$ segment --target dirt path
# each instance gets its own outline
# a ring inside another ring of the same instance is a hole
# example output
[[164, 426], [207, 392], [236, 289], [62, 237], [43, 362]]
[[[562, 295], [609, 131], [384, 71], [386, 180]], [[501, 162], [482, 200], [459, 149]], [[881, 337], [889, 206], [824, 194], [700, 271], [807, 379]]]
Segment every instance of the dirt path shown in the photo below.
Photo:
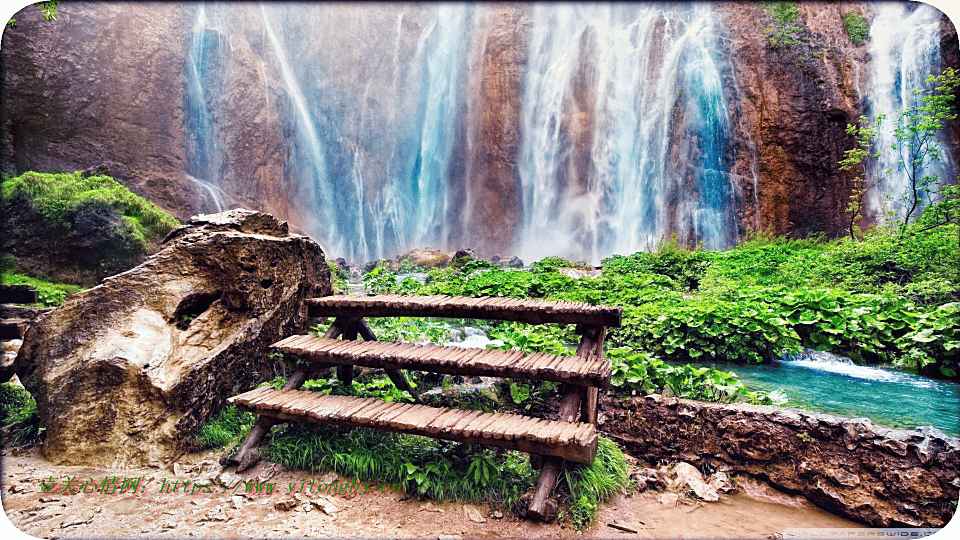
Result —
[[[739, 478], [739, 491], [714, 503], [685, 503], [668, 494], [662, 503], [657, 492], [617, 497], [603, 508], [594, 526], [580, 533], [568, 525], [531, 523], [483, 505], [425, 502], [382, 491], [378, 485], [368, 494], [349, 497], [308, 494], [310, 482], [327, 484], [340, 480], [333, 473], [317, 474], [284, 470], [264, 462], [240, 476], [227, 473], [228, 486], [209, 484], [219, 471], [214, 465], [217, 453], [186, 455], [174, 471], [158, 469], [123, 470], [70, 466], [55, 467], [41, 457], [37, 448], [3, 450], [2, 502], [8, 519], [21, 531], [40, 538], [123, 538], [142, 536], [154, 538], [365, 537], [410, 538], [776, 538], [789, 527], [863, 527], [818, 509], [801, 497], [789, 497], [759, 483]], [[245, 485], [260, 481], [275, 484], [273, 495], [245, 493]], [[135, 496], [129, 488], [120, 493], [123, 478], [143, 478]], [[61, 494], [69, 477], [76, 477], [75, 488], [93, 493]], [[46, 478], [58, 483], [51, 493], [44, 493], [41, 485]], [[115, 485], [108, 481], [105, 493], [92, 492], [113, 477], [120, 480]], [[189, 489], [198, 493], [183, 494], [182, 481], [190, 481]]]

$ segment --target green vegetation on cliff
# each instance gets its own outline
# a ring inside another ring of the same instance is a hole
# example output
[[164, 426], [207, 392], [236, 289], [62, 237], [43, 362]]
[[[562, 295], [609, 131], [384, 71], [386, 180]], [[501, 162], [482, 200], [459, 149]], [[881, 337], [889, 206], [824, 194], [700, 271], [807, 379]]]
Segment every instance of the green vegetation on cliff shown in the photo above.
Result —
[[843, 26], [848, 36], [854, 44], [862, 44], [868, 35], [869, 28], [868, 24], [863, 16], [859, 12], [853, 11], [849, 11], [843, 14], [842, 19]]
[[178, 221], [152, 203], [133, 193], [112, 177], [99, 175], [85, 176], [81, 172], [67, 173], [40, 173], [31, 171], [14, 178], [4, 180], [2, 186], [2, 197], [5, 202], [21, 197], [31, 205], [36, 212], [68, 229], [72, 228], [77, 215], [85, 209], [109, 207], [118, 213], [122, 221], [118, 233], [134, 240], [146, 250], [149, 244], [160, 240], [171, 230], [179, 225]]

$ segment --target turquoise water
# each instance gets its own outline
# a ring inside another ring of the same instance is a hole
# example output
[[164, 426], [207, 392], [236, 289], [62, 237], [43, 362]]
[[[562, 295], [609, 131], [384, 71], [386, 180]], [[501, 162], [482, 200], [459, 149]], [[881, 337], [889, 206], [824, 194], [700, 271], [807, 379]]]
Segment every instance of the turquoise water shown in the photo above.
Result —
[[905, 372], [872, 366], [857, 366], [848, 359], [816, 351], [806, 351], [799, 356], [757, 365], [713, 364], [719, 369], [735, 372], [743, 383], [751, 389], [771, 391], [782, 388], [790, 401], [785, 405], [849, 417], [865, 417], [880, 425], [891, 427], [911, 429], [924, 425], [931, 425], [952, 436], [959, 436], [958, 417], [960, 413], [960, 385], [931, 379]]

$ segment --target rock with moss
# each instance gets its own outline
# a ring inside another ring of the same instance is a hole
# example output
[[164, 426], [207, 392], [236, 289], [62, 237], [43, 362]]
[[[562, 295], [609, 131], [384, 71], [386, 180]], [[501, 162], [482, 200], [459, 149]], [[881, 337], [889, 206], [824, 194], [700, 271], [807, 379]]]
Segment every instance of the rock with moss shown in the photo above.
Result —
[[89, 172], [58, 174], [28, 172], [3, 182], [0, 212], [4, 234], [0, 243], [0, 250], [11, 257], [14, 265], [29, 274], [47, 276], [56, 281], [92, 286], [105, 277], [134, 267], [155, 251], [166, 234], [180, 224], [177, 220], [150, 202], [136, 195], [113, 178]]
[[235, 210], [211, 216], [200, 216], [170, 235], [161, 250], [136, 267], [104, 280], [101, 285], [70, 295], [62, 305], [38, 317], [26, 332], [14, 369], [35, 397], [46, 436], [41, 452], [53, 463], [107, 466], [163, 464], [169, 462], [187, 440], [192, 440], [211, 412], [222, 408], [224, 399], [274, 375], [276, 367], [267, 350], [272, 343], [304, 330], [306, 298], [331, 294], [330, 273], [320, 246], [308, 237], [287, 234], [286, 224], [259, 212]]

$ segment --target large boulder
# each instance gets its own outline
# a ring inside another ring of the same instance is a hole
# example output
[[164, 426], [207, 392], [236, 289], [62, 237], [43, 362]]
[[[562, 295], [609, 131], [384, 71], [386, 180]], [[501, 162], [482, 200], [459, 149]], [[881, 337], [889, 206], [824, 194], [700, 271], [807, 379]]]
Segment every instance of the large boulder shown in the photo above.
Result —
[[304, 298], [331, 294], [330, 273], [320, 246], [308, 237], [287, 234], [287, 225], [266, 214], [235, 209], [225, 213], [196, 217], [167, 236], [161, 250], [137, 267], [104, 280], [102, 284], [70, 296], [61, 307], [39, 316], [27, 332], [16, 362], [17, 373], [35, 395], [46, 437], [41, 452], [53, 463], [107, 466], [151, 465], [170, 461], [225, 398], [275, 374], [268, 352], [269, 345], [301, 330], [305, 319]]

